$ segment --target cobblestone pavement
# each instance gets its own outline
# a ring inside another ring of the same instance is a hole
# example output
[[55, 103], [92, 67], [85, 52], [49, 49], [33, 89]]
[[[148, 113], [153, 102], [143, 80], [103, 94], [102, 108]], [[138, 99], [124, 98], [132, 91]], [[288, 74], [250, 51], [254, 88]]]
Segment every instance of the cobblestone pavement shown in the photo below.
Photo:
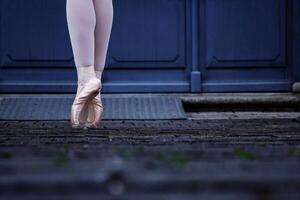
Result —
[[189, 120], [135, 121], [125, 121], [121, 120], [103, 121], [101, 129], [79, 130], [71, 129], [68, 121], [0, 121], [0, 199], [67, 199], [132, 199], [159, 200], [238, 199], [257, 199], [261, 200], [276, 199], [300, 199], [300, 113], [258, 113], [253, 112], [245, 113], [189, 113]]

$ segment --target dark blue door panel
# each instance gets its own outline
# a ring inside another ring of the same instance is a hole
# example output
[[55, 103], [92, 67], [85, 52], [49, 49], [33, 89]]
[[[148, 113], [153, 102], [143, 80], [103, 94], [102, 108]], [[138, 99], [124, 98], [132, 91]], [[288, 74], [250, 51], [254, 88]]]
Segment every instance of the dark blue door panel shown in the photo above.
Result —
[[148, 0], [144, 1], [138, 0], [130, 0], [124, 1], [120, 0], [115, 2], [115, 14], [114, 29], [111, 42], [112, 50], [109, 56], [109, 63], [112, 68], [120, 68], [124, 67], [143, 68], [185, 68], [185, 57], [186, 32], [185, 28], [186, 22], [186, 2], [183, 0], [174, 0], [170, 1], [166, 0]]
[[286, 0], [225, 0], [206, 0], [199, 6], [203, 6], [205, 11], [204, 20], [201, 25], [203, 33], [202, 42], [205, 42], [205, 49], [200, 57], [203, 59], [201, 68], [203, 85], [203, 91], [257, 91], [290, 90], [291, 86], [291, 74], [292, 66], [288, 63], [286, 54], [288, 53], [286, 36], [288, 31], [287, 26], [287, 15], [288, 5]]
[[25, 1], [21, 0], [1, 0], [0, 27], [1, 46], [0, 55], [1, 60], [0, 75], [0, 92], [65, 92], [74, 91], [76, 76], [74, 69], [73, 58], [67, 28], [66, 30], [65, 9], [65, 1], [59, 0], [29, 0]]
[[2, 5], [1, 6], [2, 10], [1, 14], [2, 19], [1, 23], [2, 31], [2, 36], [1, 63], [2, 66], [18, 66], [23, 67], [27, 66], [31, 67], [56, 66], [63, 66], [67, 65], [71, 66], [72, 58], [72, 53], [69, 44], [68, 33], [66, 28], [65, 13], [65, 3], [61, 0], [31, 0], [27, 1], [17, 0], [1, 0]]
[[282, 66], [286, 64], [285, 59], [285, 54], [286, 48], [285, 39], [286, 31], [285, 27], [286, 23], [286, 11], [285, 0], [250, 0], [246, 1], [240, 0], [229, 0], [225, 1], [215, 0], [207, 0], [207, 21], [209, 22], [206, 27], [207, 37], [207, 66], [211, 68], [216, 67], [236, 66], [239, 67], [257, 66], [261, 67], [266, 66]]
[[189, 91], [190, 87], [189, 78], [189, 68], [186, 55], [187, 53], [187, 19], [189, 12], [187, 8], [190, 2], [183, 0], [118, 0], [114, 2], [114, 23], [107, 60], [107, 68], [105, 80], [108, 91], [139, 92], [158, 92], [175, 91], [180, 92]]

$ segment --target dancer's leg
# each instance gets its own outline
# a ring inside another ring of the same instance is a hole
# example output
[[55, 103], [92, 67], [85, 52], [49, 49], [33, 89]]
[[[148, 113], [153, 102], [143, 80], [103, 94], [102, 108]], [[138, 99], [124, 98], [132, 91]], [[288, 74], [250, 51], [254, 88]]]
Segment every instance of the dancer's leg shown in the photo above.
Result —
[[95, 9], [96, 17], [95, 41], [95, 70], [97, 77], [101, 80], [103, 69], [104, 71], [105, 62], [107, 54], [108, 45], [109, 43], [112, 26], [113, 20], [113, 5], [112, 0], [93, 0]]
[[[113, 7], [112, 0], [93, 0], [94, 4], [95, 11], [96, 17], [95, 42], [95, 60], [94, 62], [96, 77], [101, 81], [104, 68], [111, 31], [113, 18]], [[88, 120], [88, 127], [99, 127], [100, 125], [101, 118], [103, 111], [103, 107], [100, 94], [102, 93], [99, 89], [99, 92], [95, 99], [91, 103], [89, 106], [89, 112], [87, 122]]]
[[76, 67], [94, 66], [94, 44], [95, 46], [94, 34], [96, 23], [96, 19], [94, 7], [93, 0], [67, 0], [67, 4], [66, 6], [68, 27], [72, 46], [75, 63]]
[[72, 105], [70, 116], [72, 125], [74, 127], [80, 127], [82, 122], [83, 124], [87, 117], [86, 107], [91, 99], [92, 99], [97, 95], [96, 91], [100, 88], [100, 81], [96, 78], [94, 70], [94, 53], [95, 45], [94, 34], [96, 23], [96, 19], [94, 7], [93, 0], [67, 0], [66, 8], [67, 14], [67, 20], [68, 26], [71, 42], [75, 63], [77, 71], [78, 80], [78, 84], [76, 96]]

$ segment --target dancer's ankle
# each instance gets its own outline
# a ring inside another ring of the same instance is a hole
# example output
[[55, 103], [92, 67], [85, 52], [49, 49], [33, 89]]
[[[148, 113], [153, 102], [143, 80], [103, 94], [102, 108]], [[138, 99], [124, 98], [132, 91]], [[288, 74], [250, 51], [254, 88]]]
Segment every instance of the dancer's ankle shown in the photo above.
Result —
[[103, 71], [102, 69], [96, 69], [95, 72], [96, 77], [101, 81], [102, 81], [102, 77]]
[[93, 78], [97, 78], [94, 70], [94, 66], [77, 66], [79, 67], [75, 67], [77, 68], [77, 72], [78, 82], [80, 84], [84, 84], [86, 83]]

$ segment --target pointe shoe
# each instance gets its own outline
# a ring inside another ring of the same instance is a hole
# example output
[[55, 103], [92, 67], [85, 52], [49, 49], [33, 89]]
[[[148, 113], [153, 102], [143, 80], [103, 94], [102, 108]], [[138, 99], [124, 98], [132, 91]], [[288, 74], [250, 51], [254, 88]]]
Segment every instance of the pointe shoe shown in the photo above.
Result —
[[101, 91], [102, 87], [101, 85], [97, 95], [94, 99], [93, 98], [88, 106], [88, 114], [87, 121], [85, 126], [88, 128], [99, 128], [102, 118], [103, 111], [104, 109], [101, 98]]
[[[88, 115], [88, 109], [83, 109], [80, 115], [79, 116], [79, 121], [82, 122], [86, 122]], [[77, 91], [76, 93], [76, 97], [75, 97], [76, 99], [82, 90], [84, 85], [85, 84], [83, 84], [79, 82], [78, 83]]]
[[101, 84], [99, 79], [95, 78], [91, 78], [88, 82], [83, 85], [81, 90], [75, 98], [71, 108], [70, 115], [70, 120], [72, 128], [83, 128], [85, 123], [86, 113], [87, 107], [90, 101], [96, 97]]

